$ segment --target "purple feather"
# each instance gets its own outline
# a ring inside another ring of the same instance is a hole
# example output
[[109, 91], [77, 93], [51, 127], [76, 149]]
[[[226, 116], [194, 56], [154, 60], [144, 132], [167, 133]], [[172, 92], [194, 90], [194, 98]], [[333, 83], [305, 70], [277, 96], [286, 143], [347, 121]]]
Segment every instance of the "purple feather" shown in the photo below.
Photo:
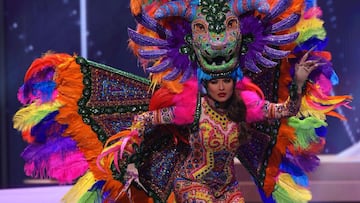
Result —
[[37, 143], [31, 144], [25, 148], [21, 155], [25, 162], [30, 162], [34, 164], [35, 168], [39, 168], [48, 160], [49, 160], [52, 155], [57, 153], [66, 154], [66, 152], [77, 151], [76, 142], [69, 137], [55, 136], [57, 137], [52, 137], [51, 139], [47, 139], [46, 143], [40, 144]]
[[170, 67], [172, 65], [171, 61], [172, 60], [168, 58], [164, 60], [160, 62], [160, 64], [146, 68], [147, 71], [151, 73], [158, 73], [164, 71]]
[[265, 16], [264, 21], [264, 22], [268, 22], [275, 18], [286, 10], [286, 8], [287, 8], [291, 5], [292, 1], [293, 0], [280, 0], [269, 13], [269, 14]]
[[35, 142], [38, 143], [45, 143], [48, 136], [58, 137], [62, 135], [67, 126], [63, 125], [62, 125], [55, 121], [55, 117], [60, 113], [56, 111], [49, 114], [45, 117], [37, 124], [31, 129], [31, 135], [35, 137]]
[[305, 172], [311, 172], [315, 170], [320, 164], [320, 160], [316, 155], [308, 153], [308, 154], [303, 153], [298, 155], [294, 156], [289, 153], [286, 153], [286, 157], [290, 162], [299, 167]]
[[281, 35], [271, 35], [266, 37], [265, 39], [268, 43], [267, 44], [278, 46], [284, 45], [292, 42], [296, 40], [299, 35], [298, 31], [293, 33]]
[[[191, 77], [197, 67], [196, 61], [191, 61], [189, 54], [184, 54], [179, 51], [184, 46], [189, 46], [191, 50], [191, 42], [185, 42], [185, 36], [191, 33], [191, 27], [189, 22], [183, 19], [178, 19], [170, 23], [170, 27], [169, 31], [172, 31], [167, 36], [165, 40], [148, 37], [138, 33], [136, 31], [129, 29], [129, 34], [130, 38], [136, 43], [142, 46], [154, 46], [163, 47], [162, 49], [150, 50], [140, 50], [139, 53], [140, 58], [143, 59], [144, 63], [148, 61], [145, 60], [161, 60], [161, 62], [154, 66], [148, 67], [146, 69], [147, 72], [154, 73], [159, 73], [164, 71], [171, 67], [173, 68], [173, 71], [163, 78], [166, 80], [173, 80], [181, 74], [183, 74], [181, 81], [185, 81], [186, 79]], [[142, 17], [141, 21], [147, 22], [153, 29], [156, 23], [151, 19], [147, 17]], [[193, 53], [189, 53], [190, 55]]]
[[168, 51], [167, 49], [159, 49], [155, 50], [139, 50], [139, 56], [144, 59], [157, 59], [166, 55]]
[[276, 23], [271, 26], [270, 33], [274, 33], [288, 29], [295, 25], [299, 20], [300, 18], [300, 14], [293, 13], [288, 17]]
[[285, 158], [283, 158], [281, 163], [279, 167], [280, 171], [290, 174], [292, 179], [293, 179], [296, 184], [304, 187], [308, 187], [309, 185], [309, 180], [307, 176], [302, 168], [296, 164], [293, 163], [289, 160]]
[[176, 67], [174, 67], [170, 73], [165, 76], [164, 77], [165, 80], [175, 80], [179, 75], [181, 73], [181, 69]]
[[281, 59], [287, 56], [290, 52], [288, 51], [279, 50], [266, 46], [264, 46], [264, 54], [268, 56], [273, 59]]
[[[241, 19], [241, 30], [243, 37], [242, 46], [247, 48], [246, 49], [246, 53], [242, 53], [240, 56], [240, 63], [241, 67], [244, 67], [249, 66], [244, 63], [250, 64], [254, 64], [256, 60], [258, 54], [262, 53], [263, 49], [266, 44], [264, 32], [264, 27], [259, 19], [256, 18], [250, 15], [247, 15]], [[249, 43], [247, 39], [244, 38], [251, 38], [250, 42]], [[254, 71], [258, 70], [256, 68]], [[253, 62], [248, 62], [251, 61]]]
[[[183, 74], [183, 76], [181, 80], [179, 81], [182, 83], [186, 81], [194, 74], [194, 70], [190, 68], [188, 68], [188, 70], [187, 68]], [[190, 61], [188, 65], [189, 67], [191, 66], [190, 63]]]
[[41, 144], [37, 143], [31, 144], [25, 148], [25, 149], [21, 155], [25, 161], [33, 161], [36, 165], [40, 165], [40, 163], [44, 160], [49, 159], [50, 155], [54, 153], [64, 153], [64, 152], [77, 150], [76, 143], [76, 142], [69, 137], [55, 136], [57, 137], [48, 138], [46, 142], [46, 143]]
[[47, 139], [45, 143], [40, 144], [38, 143], [34, 143], [27, 146], [21, 155], [25, 162], [25, 168], [26, 175], [39, 178], [48, 178], [48, 177], [57, 179], [61, 183], [70, 183], [84, 173], [88, 169], [88, 165], [85, 159], [83, 154], [79, 151], [77, 147], [76, 142], [69, 137], [63, 137], [58, 134], [49, 134]]
[[136, 16], [135, 15], [135, 20], [140, 24], [149, 29], [157, 33], [162, 38], [168, 38], [172, 36], [171, 32], [163, 27], [159, 23], [144, 12], [143, 12]]
[[[171, 24], [170, 24], [172, 32], [174, 33], [172, 38], [169, 38], [168, 41], [170, 49], [169, 50], [167, 56], [169, 58], [172, 60], [172, 65], [178, 69], [181, 70], [181, 74], [186, 72], [191, 76], [194, 72], [196, 70], [197, 66], [196, 62], [189, 59], [189, 55], [180, 53], [179, 51], [182, 46], [187, 44], [187, 43], [184, 38], [187, 34], [191, 33], [191, 28], [190, 23], [184, 20], [178, 20], [181, 22], [175, 22]], [[184, 73], [183, 78], [185, 75]], [[185, 77], [189, 77], [189, 75], [188, 76]]]
[[256, 61], [261, 65], [266, 68], [271, 68], [275, 67], [278, 63], [268, 59], [264, 57], [259, 53], [256, 53]]
[[260, 73], [261, 71], [256, 65], [253, 60], [248, 60], [250, 61], [246, 61], [245, 64], [245, 68], [255, 73]]
[[34, 73], [36, 74], [33, 74], [31, 78], [35, 83], [43, 81], [53, 80], [53, 78], [55, 71], [54, 67], [50, 66], [49, 67], [45, 67], [40, 70], [41, 71]]
[[27, 104], [31, 103], [35, 100], [39, 99], [43, 102], [46, 102], [52, 100], [54, 91], [56, 87], [56, 85], [54, 81], [53, 80], [54, 73], [55, 71], [53, 67], [47, 67], [34, 74], [31, 78], [24, 82], [24, 83], [18, 92], [18, 100], [23, 104]]
[[164, 47], [168, 46], [168, 42], [165, 40], [150, 37], [137, 33], [136, 31], [129, 28], [128, 27], [128, 32], [129, 38], [135, 42], [137, 44], [143, 46], [153, 46]]
[[314, 81], [316, 81], [320, 74], [322, 74], [327, 78], [330, 80], [333, 74], [334, 70], [331, 62], [326, 60], [326, 59], [316, 56], [310, 55], [308, 58], [308, 60], [318, 61], [319, 64], [323, 64], [319, 66], [314, 70], [310, 73], [309, 78], [310, 79]]

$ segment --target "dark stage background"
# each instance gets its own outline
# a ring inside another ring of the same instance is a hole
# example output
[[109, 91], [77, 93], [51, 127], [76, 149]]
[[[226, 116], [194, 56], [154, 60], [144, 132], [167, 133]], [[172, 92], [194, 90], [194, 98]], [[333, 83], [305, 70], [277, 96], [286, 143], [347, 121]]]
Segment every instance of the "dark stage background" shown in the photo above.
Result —
[[[22, 84], [24, 74], [32, 61], [47, 51], [52, 50], [58, 52], [75, 53], [94, 61], [106, 64], [142, 76], [146, 76], [141, 69], [137, 67], [136, 59], [127, 48], [127, 27], [134, 27], [134, 21], [130, 14], [127, 0], [93, 0], [86, 2], [86, 0], [35, 0], [31, 1], [21, 0], [0, 0], [0, 94], [1, 142], [0, 146], [1, 168], [0, 184], [1, 188], [23, 187], [25, 176], [23, 170], [23, 162], [19, 155], [26, 145], [22, 140], [20, 133], [14, 130], [12, 126], [12, 117], [21, 104], [16, 99], [17, 90]], [[360, 54], [360, 15], [358, 11], [360, 7], [360, 0], [318, 0], [318, 4], [322, 7], [324, 14], [325, 26], [328, 32], [329, 43], [327, 49], [333, 53], [333, 63], [341, 82], [334, 90], [335, 94], [352, 94], [355, 99], [352, 104], [353, 110], [343, 109], [338, 110], [348, 118], [348, 122], [342, 122], [336, 119], [328, 118], [329, 123], [326, 148], [323, 154], [338, 154], [343, 152], [358, 143], [360, 138], [359, 111], [360, 82], [359, 78], [360, 74], [359, 64]]]

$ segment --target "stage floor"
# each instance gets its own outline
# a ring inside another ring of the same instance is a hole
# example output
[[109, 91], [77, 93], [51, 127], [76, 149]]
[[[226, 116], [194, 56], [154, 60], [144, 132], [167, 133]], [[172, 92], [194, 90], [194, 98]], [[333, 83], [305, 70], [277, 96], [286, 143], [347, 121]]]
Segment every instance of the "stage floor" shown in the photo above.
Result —
[[36, 187], [26, 188], [8, 189], [4, 189], [0, 190], [0, 202], [3, 203], [56, 203], [60, 203], [63, 196], [71, 187], [72, 186], [47, 186], [45, 187]]
[[[360, 202], [360, 157], [352, 158], [348, 158], [332, 156], [320, 156], [322, 163], [316, 172], [310, 175], [310, 185], [313, 196], [312, 202], [322, 202], [327, 203], [336, 202], [340, 203], [347, 202]], [[26, 202], [30, 203], [34, 202], [39, 203], [55, 203], [60, 202], [63, 196], [72, 186], [45, 186], [43, 187], [20, 188], [12, 189], [4, 189], [0, 190], [0, 203], [21, 203]], [[240, 164], [236, 164], [240, 186], [241, 187], [247, 203], [251, 203], [260, 202], [260, 198], [254, 184], [245, 170]]]

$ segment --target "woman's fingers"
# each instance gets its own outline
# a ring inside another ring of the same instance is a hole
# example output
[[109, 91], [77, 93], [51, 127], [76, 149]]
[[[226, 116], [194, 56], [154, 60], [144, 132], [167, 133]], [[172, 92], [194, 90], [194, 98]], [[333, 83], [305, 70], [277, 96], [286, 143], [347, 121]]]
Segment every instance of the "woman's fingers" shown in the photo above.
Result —
[[320, 60], [311, 60], [307, 61], [303, 62], [305, 63], [299, 64], [297, 68], [302, 68], [307, 71], [310, 72], [315, 69], [321, 66], [327, 64], [325, 63], [319, 63]]
[[300, 63], [300, 64], [305, 62], [306, 60], [307, 62], [307, 59], [310, 54], [316, 47], [317, 46], [313, 46], [312, 48], [307, 51], [301, 59], [299, 63]]

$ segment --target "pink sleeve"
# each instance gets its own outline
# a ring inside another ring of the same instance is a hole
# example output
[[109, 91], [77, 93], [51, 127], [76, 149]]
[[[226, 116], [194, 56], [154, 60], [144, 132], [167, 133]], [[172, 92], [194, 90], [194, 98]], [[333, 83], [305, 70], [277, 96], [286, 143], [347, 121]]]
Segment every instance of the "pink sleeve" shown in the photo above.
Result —
[[246, 116], [246, 122], [253, 122], [260, 121], [264, 119], [264, 114], [263, 110], [264, 104], [265, 101], [255, 92], [250, 90], [242, 90], [240, 93], [240, 95], [244, 102], [247, 109]]

